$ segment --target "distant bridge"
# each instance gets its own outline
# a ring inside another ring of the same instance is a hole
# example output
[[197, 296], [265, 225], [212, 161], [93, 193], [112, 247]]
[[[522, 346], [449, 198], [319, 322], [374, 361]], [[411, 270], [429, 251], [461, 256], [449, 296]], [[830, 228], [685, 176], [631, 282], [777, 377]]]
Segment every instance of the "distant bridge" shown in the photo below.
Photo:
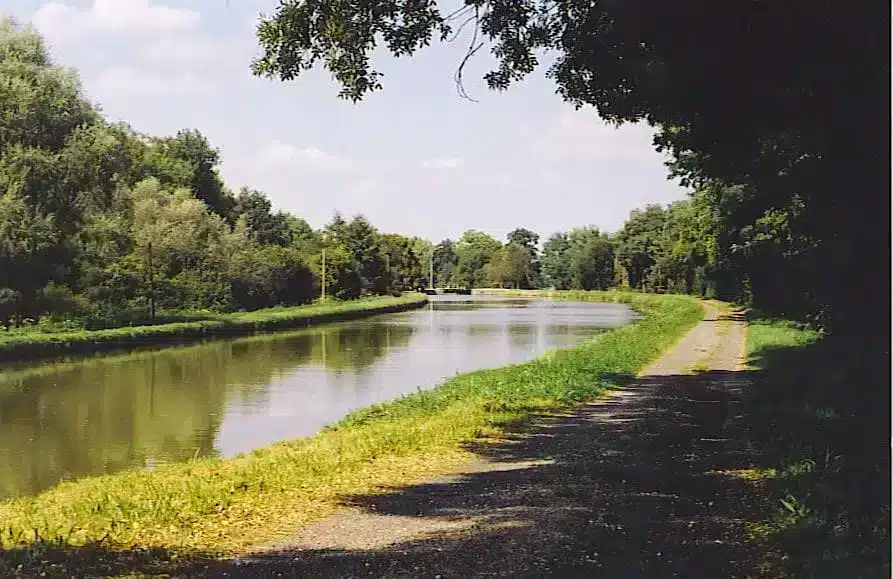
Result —
[[425, 288], [421, 291], [427, 295], [441, 295], [450, 294], [467, 295], [471, 295], [471, 289], [465, 288], [452, 288], [449, 287], [445, 288]]

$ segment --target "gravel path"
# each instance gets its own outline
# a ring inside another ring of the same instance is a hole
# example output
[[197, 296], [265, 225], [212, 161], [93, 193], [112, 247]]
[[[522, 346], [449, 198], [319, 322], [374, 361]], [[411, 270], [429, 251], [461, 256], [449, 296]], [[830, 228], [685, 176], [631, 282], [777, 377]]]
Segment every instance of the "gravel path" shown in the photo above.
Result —
[[[752, 549], [744, 539], [746, 522], [751, 518], [756, 492], [746, 481], [713, 473], [750, 465], [746, 434], [736, 422], [738, 401], [747, 382], [743, 379], [745, 323], [734, 316], [722, 316], [713, 305], [705, 305], [706, 319], [629, 385], [571, 413], [545, 417], [512, 436], [508, 442], [481, 450], [477, 459], [455, 474], [383, 495], [345, 498], [345, 511], [312, 525], [285, 544], [274, 545], [210, 570], [214, 576], [287, 577], [722, 577], [751, 576]], [[709, 371], [692, 374], [693, 365]]]

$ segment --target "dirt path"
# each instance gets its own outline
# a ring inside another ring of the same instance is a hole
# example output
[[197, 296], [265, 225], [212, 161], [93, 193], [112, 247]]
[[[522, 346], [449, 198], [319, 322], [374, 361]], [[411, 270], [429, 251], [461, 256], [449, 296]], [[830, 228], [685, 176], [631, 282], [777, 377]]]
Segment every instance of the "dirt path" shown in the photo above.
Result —
[[[346, 498], [347, 510], [307, 528], [286, 544], [274, 545], [214, 570], [215, 575], [266, 577], [724, 577], [745, 576], [752, 556], [744, 537], [753, 491], [745, 481], [713, 473], [721, 470], [747, 467], [750, 453], [736, 419], [738, 400], [746, 382], [739, 373], [743, 368], [745, 324], [707, 304], [705, 320], [626, 387], [566, 415], [544, 417], [504, 444], [480, 449], [479, 458], [454, 475], [381, 495]], [[692, 374], [694, 366], [709, 371]]]

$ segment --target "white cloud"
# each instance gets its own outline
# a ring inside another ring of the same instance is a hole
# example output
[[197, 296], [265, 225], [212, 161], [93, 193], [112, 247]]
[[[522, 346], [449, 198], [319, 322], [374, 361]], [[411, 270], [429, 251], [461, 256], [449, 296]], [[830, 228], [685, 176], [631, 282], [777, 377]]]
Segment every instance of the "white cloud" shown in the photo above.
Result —
[[101, 32], [112, 34], [135, 35], [147, 35], [192, 29], [198, 25], [201, 16], [197, 11], [185, 8], [175, 8], [154, 4], [149, 0], [95, 0], [89, 9], [82, 9], [55, 1], [47, 2], [38, 9], [33, 18], [34, 25], [52, 41], [60, 42]]
[[562, 165], [601, 161], [642, 160], [647, 162], [653, 160], [656, 154], [649, 146], [654, 130], [646, 124], [626, 125], [616, 128], [600, 119], [594, 111], [581, 112], [572, 110], [566, 110], [549, 119], [537, 132], [526, 130], [523, 136], [531, 142], [528, 153], [542, 163]]
[[315, 147], [300, 148], [290, 144], [275, 140], [260, 149], [252, 161], [266, 167], [278, 167], [298, 165], [305, 167], [323, 170], [343, 170], [351, 167], [351, 163], [348, 159], [327, 153]]
[[88, 83], [94, 94], [105, 97], [115, 95], [186, 95], [205, 94], [211, 92], [214, 88], [212, 83], [191, 73], [183, 73], [160, 75], [145, 71], [124, 66], [114, 66], [104, 70], [93, 82]]
[[455, 168], [462, 164], [462, 159], [453, 157], [449, 158], [438, 158], [427, 160], [422, 163], [422, 167], [426, 168], [439, 169]]
[[177, 36], [165, 37], [150, 41], [140, 49], [139, 56], [144, 60], [157, 63], [163, 62], [174, 63], [199, 63], [215, 60], [220, 54], [223, 47], [212, 39], [191, 36]]

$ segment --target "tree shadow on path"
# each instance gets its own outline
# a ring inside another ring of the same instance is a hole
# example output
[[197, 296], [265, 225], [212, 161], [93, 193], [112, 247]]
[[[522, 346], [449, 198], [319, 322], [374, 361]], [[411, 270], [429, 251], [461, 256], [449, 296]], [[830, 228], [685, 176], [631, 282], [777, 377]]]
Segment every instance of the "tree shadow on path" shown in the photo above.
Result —
[[[343, 504], [370, 516], [355, 517], [348, 527], [314, 548], [282, 548], [207, 569], [209, 575], [308, 577], [470, 577], [483, 576], [538, 577], [722, 577], [753, 576], [756, 549], [747, 540], [746, 521], [759, 519], [759, 502], [752, 482], [717, 472], [749, 467], [754, 457], [740, 424], [740, 395], [749, 377], [743, 372], [710, 372], [697, 375], [664, 376], [636, 381], [613, 397], [562, 415], [543, 416], [528, 426], [515, 428], [503, 443], [476, 445], [473, 449], [479, 457], [462, 475], [397, 489], [384, 494], [343, 497]], [[377, 533], [384, 544], [362, 549], [350, 549], [351, 535]], [[401, 537], [403, 529], [412, 529], [411, 537]]]
[[[303, 530], [290, 545], [223, 562], [201, 554], [151, 549], [122, 550], [98, 545], [77, 548], [43, 543], [0, 553], [0, 570], [41, 569], [48, 576], [108, 577], [123, 574], [162, 574], [179, 577], [697, 577], [889, 577], [889, 464], [889, 407], [870, 397], [853, 395], [854, 385], [866, 392], [889, 392], [889, 353], [870, 357], [860, 349], [851, 357], [867, 368], [857, 379], [839, 370], [848, 350], [825, 340], [806, 347], [768, 347], [754, 355], [763, 372], [712, 372], [634, 380], [626, 375], [612, 378], [632, 384], [608, 398], [559, 415], [545, 415], [532, 422], [512, 426], [504, 441], [469, 445], [478, 457], [462, 474], [373, 495], [341, 497], [348, 511], [316, 525], [323, 529], [309, 539]], [[749, 521], [764, 522], [786, 492], [809, 497], [815, 514], [772, 535], [762, 544], [749, 540]], [[757, 484], [727, 472], [750, 468], [783, 469], [811, 456], [834, 457], [835, 461]], [[760, 567], [770, 547], [791, 555], [772, 569]]]

